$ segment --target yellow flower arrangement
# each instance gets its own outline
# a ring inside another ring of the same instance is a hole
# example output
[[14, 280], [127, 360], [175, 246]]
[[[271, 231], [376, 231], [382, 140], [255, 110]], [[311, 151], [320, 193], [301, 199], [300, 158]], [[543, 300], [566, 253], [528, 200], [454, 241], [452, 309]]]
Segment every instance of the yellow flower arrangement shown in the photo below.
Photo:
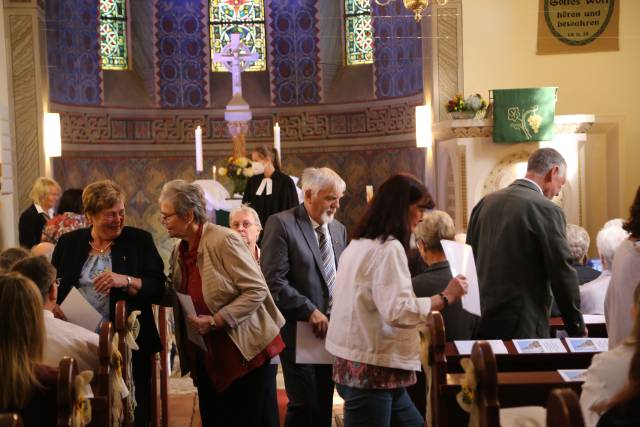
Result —
[[240, 158], [229, 157], [227, 161], [227, 165], [222, 167], [218, 168], [218, 175], [228, 177], [232, 183], [232, 194], [241, 194], [244, 192], [249, 177], [253, 176], [253, 172], [251, 160], [246, 157], [238, 157]]

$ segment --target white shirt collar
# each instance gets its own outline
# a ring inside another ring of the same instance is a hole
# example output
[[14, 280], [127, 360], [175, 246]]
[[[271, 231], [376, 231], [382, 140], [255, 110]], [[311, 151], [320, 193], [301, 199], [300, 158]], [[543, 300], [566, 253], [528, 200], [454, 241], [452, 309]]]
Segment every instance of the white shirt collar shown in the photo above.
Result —
[[54, 316], [53, 312], [49, 310], [43, 309], [43, 313], [44, 317], [49, 318], [54, 318]]
[[42, 208], [42, 206], [36, 203], [34, 203], [34, 205], [38, 213], [40, 214], [44, 213], [45, 214], [50, 218], [52, 218], [54, 215], [54, 210], [53, 208], [46, 211]]
[[539, 184], [532, 180], [528, 178], [524, 177], [522, 179], [527, 181], [533, 183], [542, 195], [544, 196], [544, 194], [541, 187], [540, 188]]

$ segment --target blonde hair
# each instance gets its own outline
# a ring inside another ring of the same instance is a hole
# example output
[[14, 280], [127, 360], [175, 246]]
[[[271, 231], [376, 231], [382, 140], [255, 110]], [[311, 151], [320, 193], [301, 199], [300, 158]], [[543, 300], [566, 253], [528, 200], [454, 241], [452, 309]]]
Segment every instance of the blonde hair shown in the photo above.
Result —
[[122, 189], [118, 184], [111, 180], [102, 180], [91, 183], [87, 186], [82, 193], [82, 201], [85, 214], [91, 215], [95, 215], [102, 211], [102, 210], [110, 208], [120, 201], [124, 202], [125, 199], [125, 195]]
[[11, 408], [24, 408], [28, 403], [35, 388], [41, 386], [37, 379], [35, 371], [35, 364], [41, 361], [43, 352], [45, 331], [43, 317], [42, 298], [36, 285], [29, 279], [17, 273], [9, 273], [0, 277], [0, 335], [0, 378], [2, 378], [2, 387], [0, 387], [0, 410]]
[[567, 224], [566, 229], [566, 236], [572, 257], [575, 262], [581, 263], [584, 261], [588, 251], [590, 243], [590, 238], [588, 232], [583, 227], [573, 224]]
[[29, 198], [35, 203], [41, 205], [44, 200], [51, 193], [52, 189], [57, 189], [60, 193], [61, 189], [59, 184], [54, 180], [46, 177], [39, 177], [35, 181], [29, 194]]
[[434, 250], [438, 250], [442, 251], [442, 246], [439, 240], [453, 240], [455, 236], [455, 227], [452, 219], [446, 212], [438, 210], [434, 210], [424, 214], [422, 221], [417, 226], [414, 232], [416, 239], [423, 242], [427, 248]]

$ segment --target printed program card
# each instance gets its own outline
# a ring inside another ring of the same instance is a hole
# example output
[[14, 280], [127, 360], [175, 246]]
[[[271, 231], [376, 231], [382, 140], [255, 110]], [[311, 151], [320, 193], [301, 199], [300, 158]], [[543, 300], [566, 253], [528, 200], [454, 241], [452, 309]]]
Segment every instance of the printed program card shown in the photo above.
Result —
[[[460, 355], [471, 355], [473, 345], [476, 341], [474, 340], [456, 340], [454, 342], [457, 350]], [[508, 351], [502, 340], [488, 340], [494, 354], [508, 354]]]
[[473, 315], [481, 316], [479, 287], [474, 257], [472, 247], [463, 243], [447, 240], [440, 241], [449, 264], [451, 272], [454, 277], [460, 274], [465, 275], [468, 285], [467, 294], [462, 297], [462, 308]]
[[325, 339], [318, 339], [313, 332], [311, 323], [298, 321], [296, 328], [296, 363], [305, 364], [332, 364], [335, 358], [334, 356], [325, 349]]
[[605, 322], [605, 316], [603, 315], [583, 315], [583, 317], [585, 324], [604, 324]]
[[529, 353], [566, 353], [566, 350], [562, 343], [559, 339], [521, 339], [512, 341], [518, 353], [524, 354]]
[[570, 370], [559, 370], [557, 371], [565, 382], [584, 382], [586, 379], [586, 369], [572, 369], [574, 370], [568, 369]]
[[[187, 294], [176, 292], [180, 303], [184, 312], [186, 323], [186, 315], [197, 315], [195, 309], [192, 298]], [[187, 325], [187, 331], [188, 339], [204, 351], [207, 352], [207, 348], [205, 344], [204, 340], [202, 336]]]
[[608, 351], [608, 338], [593, 338], [589, 337], [579, 338], [568, 338], [564, 338], [571, 353], [572, 352], [601, 352]]

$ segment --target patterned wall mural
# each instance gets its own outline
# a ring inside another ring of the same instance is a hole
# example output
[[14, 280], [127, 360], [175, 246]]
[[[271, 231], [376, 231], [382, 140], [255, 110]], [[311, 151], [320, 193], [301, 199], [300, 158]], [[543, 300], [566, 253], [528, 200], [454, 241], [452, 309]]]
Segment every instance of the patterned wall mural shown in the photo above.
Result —
[[277, 105], [293, 105], [314, 104], [321, 102], [318, 41], [318, 25], [316, 0], [308, 0], [292, 1], [286, 0], [274, 0], [270, 2], [270, 63], [272, 83], [272, 102]]
[[372, 2], [373, 25], [375, 38], [374, 43], [374, 73], [376, 98], [386, 98], [406, 96], [422, 92], [423, 87], [422, 64], [422, 51], [421, 30], [419, 23], [416, 23], [411, 12], [404, 8], [401, 1], [396, 1], [386, 6], [380, 6]]
[[207, 4], [199, 0], [157, 0], [155, 10], [156, 22], [155, 27], [156, 34], [157, 88], [160, 106], [168, 108], [200, 108], [208, 106], [208, 92], [209, 70], [207, 10]]
[[[55, 178], [63, 188], [82, 187], [96, 180], [110, 178], [122, 185], [127, 195], [126, 204], [127, 224], [145, 229], [152, 233], [163, 258], [167, 260], [173, 243], [160, 223], [157, 201], [162, 185], [169, 180], [179, 178], [190, 180], [195, 180], [193, 156], [157, 157], [136, 156], [133, 154], [125, 157], [64, 157], [56, 160], [54, 166], [56, 172]], [[352, 230], [365, 208], [365, 185], [372, 184], [376, 188], [392, 174], [399, 172], [409, 172], [421, 177], [424, 173], [424, 155], [422, 149], [410, 148], [401, 148], [367, 148], [351, 151], [325, 151], [320, 148], [312, 152], [297, 153], [293, 150], [283, 152], [283, 162], [285, 173], [300, 177], [303, 168], [311, 166], [327, 166], [337, 171], [348, 184], [337, 218], [346, 224], [348, 231]], [[204, 170], [210, 170], [213, 165], [221, 165], [227, 156], [205, 156]]]
[[47, 0], [46, 5], [47, 37], [47, 45], [50, 97], [52, 101], [65, 104], [84, 105], [100, 105], [102, 101], [102, 76], [100, 66], [100, 48], [98, 30], [98, 0]]

